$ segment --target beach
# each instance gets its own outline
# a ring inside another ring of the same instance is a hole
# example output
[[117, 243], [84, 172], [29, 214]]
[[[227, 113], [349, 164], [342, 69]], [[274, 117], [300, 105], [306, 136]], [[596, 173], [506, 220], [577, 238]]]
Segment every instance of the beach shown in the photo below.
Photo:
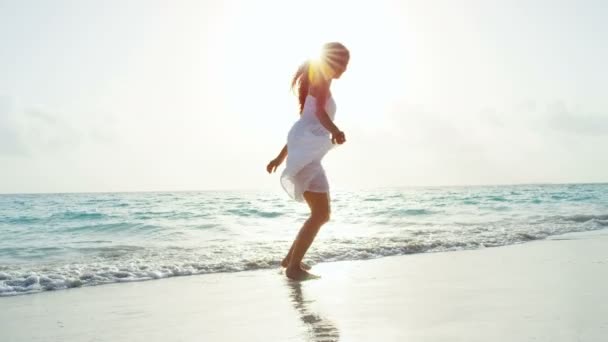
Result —
[[358, 261], [329, 262], [315, 265], [313, 271], [322, 278], [299, 283], [286, 280], [279, 269], [209, 274], [121, 284], [113, 284], [0, 298], [0, 327], [3, 342], [34, 341], [454, 341], [603, 341], [608, 331], [608, 230], [593, 232], [566, 234], [523, 244], [464, 251], [415, 254]]

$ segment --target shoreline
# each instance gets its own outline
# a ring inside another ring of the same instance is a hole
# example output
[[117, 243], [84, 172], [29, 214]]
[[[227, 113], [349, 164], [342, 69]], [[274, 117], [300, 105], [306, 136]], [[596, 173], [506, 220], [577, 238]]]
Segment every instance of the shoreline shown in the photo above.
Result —
[[299, 283], [290, 281], [277, 269], [208, 274], [203, 276], [173, 277], [159, 280], [112, 284], [0, 298], [0, 328], [4, 341], [196, 341], [318, 341], [322, 340], [367, 341], [446, 341], [601, 341], [608, 333], [608, 306], [600, 304], [608, 301], [608, 229], [589, 232], [565, 234], [515, 245], [459, 251], [414, 254], [355, 261], [343, 261], [318, 264], [312, 270], [323, 278]]
[[[502, 245], [496, 245], [484, 246], [473, 248], [449, 250], [428, 250], [421, 252], [416, 252], [403, 254], [387, 255], [365, 259], [336, 260], [319, 262], [311, 265], [314, 266], [339, 262], [355, 262], [370, 261], [387, 258], [412, 256], [425, 254], [448, 253], [454, 253], [499, 248], [514, 246], [548, 240], [560, 240], [562, 236], [578, 235], [583, 236], [592, 236], [596, 233], [602, 235], [603, 231], [608, 232], [608, 228], [577, 232], [569, 232], [561, 234], [552, 235], [542, 238], [518, 241], [510, 244]], [[276, 267], [266, 267], [233, 271], [221, 271], [205, 273], [182, 274], [156, 278], [132, 279], [127, 279], [118, 281], [96, 284], [88, 284], [58, 289], [51, 289], [34, 292], [20, 292], [0, 295], [0, 303], [3, 298], [8, 298], [18, 296], [39, 295], [44, 293], [51, 292], [71, 291], [91, 287], [102, 287], [110, 285], [115, 285], [155, 281], [160, 281], [169, 279], [196, 276], [205, 276], [217, 274], [233, 274], [246, 272], [265, 271], [278, 269], [278, 260]]]

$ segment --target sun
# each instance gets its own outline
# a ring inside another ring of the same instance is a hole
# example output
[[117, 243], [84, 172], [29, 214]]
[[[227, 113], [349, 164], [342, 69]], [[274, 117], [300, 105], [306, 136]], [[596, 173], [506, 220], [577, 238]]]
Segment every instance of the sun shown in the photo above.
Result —
[[313, 64], [317, 64], [320, 62], [322, 54], [321, 44], [319, 42], [318, 46], [311, 46], [313, 45], [311, 44], [316, 44], [318, 42], [311, 41], [309, 44], [311, 45], [309, 48], [310, 50], [308, 60]]

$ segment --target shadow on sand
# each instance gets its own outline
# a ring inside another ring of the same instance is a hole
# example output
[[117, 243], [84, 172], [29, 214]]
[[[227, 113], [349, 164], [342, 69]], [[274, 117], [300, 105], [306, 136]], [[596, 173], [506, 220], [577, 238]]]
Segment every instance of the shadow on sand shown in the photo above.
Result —
[[302, 290], [302, 282], [297, 282], [289, 281], [288, 285], [291, 291], [290, 295], [295, 309], [298, 311], [301, 320], [307, 327], [309, 331], [309, 337], [308, 341], [313, 342], [330, 342], [339, 341], [340, 338], [339, 331], [335, 325], [330, 320], [326, 319], [312, 311], [309, 304], [315, 301], [311, 300], [305, 300]]

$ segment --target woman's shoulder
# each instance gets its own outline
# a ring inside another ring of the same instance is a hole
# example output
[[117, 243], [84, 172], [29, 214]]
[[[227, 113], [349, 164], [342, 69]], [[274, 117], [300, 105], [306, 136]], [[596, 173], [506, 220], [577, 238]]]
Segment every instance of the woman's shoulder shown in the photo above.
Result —
[[328, 97], [330, 93], [329, 84], [330, 83], [324, 82], [315, 82], [309, 86], [308, 93], [312, 95], [317, 98]]
[[317, 91], [312, 91], [314, 90], [310, 89], [307, 97], [312, 97], [315, 101], [319, 101], [326, 102], [333, 96], [329, 90], [321, 91], [320, 92], [317, 88]]

